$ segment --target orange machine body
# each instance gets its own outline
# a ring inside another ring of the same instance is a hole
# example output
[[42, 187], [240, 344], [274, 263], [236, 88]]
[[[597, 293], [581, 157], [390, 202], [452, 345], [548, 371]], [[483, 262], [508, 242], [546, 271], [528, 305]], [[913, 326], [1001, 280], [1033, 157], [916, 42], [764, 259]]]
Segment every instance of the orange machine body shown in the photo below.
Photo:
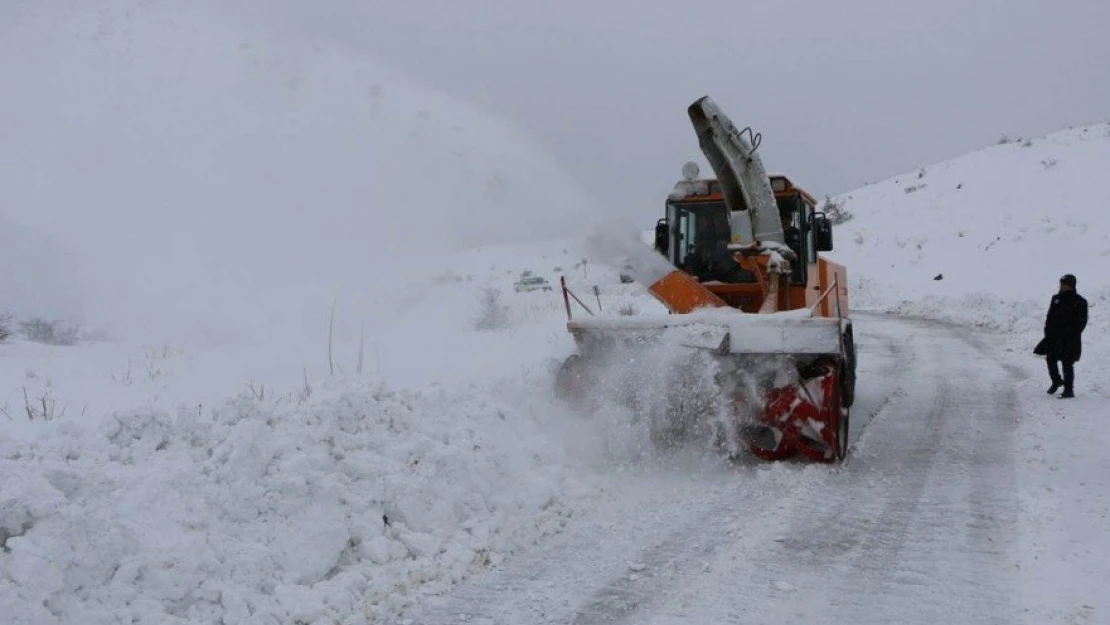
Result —
[[[775, 309], [781, 311], [814, 307], [814, 315], [828, 317], [849, 317], [847, 270], [844, 266], [818, 254], [816, 241], [807, 235], [818, 212], [815, 197], [783, 175], [771, 175], [772, 187], [786, 223], [797, 223], [803, 235], [799, 258], [792, 264], [798, 265], [784, 288], [778, 289]], [[683, 259], [674, 249], [661, 249], [657, 236], [656, 250], [669, 256], [677, 269], [648, 288], [675, 313], [686, 313], [700, 307], [730, 306], [751, 313], [760, 312], [768, 292], [766, 280], [769, 255], [737, 251], [734, 255], [736, 262], [747, 271], [747, 280], [729, 281], [699, 278], [696, 271], [684, 266]], [[697, 211], [701, 207], [723, 206], [724, 198], [716, 179], [688, 181], [683, 187], [692, 191], [677, 196], [673, 193], [668, 202], [668, 210], [673, 218], [676, 207]], [[827, 292], [836, 285], [835, 292]]]

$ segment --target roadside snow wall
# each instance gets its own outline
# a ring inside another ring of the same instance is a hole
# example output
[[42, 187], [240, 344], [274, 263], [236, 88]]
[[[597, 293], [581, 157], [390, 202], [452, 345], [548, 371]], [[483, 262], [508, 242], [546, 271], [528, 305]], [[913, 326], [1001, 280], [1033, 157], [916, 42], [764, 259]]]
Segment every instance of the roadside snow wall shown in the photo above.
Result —
[[559, 448], [537, 433], [544, 410], [515, 400], [511, 409], [479, 390], [461, 395], [442, 392], [398, 393], [356, 383], [314, 393], [305, 402], [294, 396], [275, 402], [242, 397], [213, 409], [193, 406], [174, 414], [139, 411], [117, 414], [94, 431], [63, 423], [58, 432], [33, 444], [0, 443], [0, 614], [13, 623], [352, 623], [374, 622], [405, 604], [417, 586], [432, 590], [496, 562], [502, 555], [561, 526], [570, 511], [563, 498], [582, 492], [567, 476]]

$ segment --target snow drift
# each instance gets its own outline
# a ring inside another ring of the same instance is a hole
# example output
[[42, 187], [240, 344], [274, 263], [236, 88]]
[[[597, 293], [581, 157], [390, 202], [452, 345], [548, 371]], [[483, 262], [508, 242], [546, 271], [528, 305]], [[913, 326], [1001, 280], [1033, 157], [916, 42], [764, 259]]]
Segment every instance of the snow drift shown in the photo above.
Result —
[[442, 586], [494, 564], [507, 553], [563, 525], [581, 491], [559, 449], [537, 434], [542, 414], [525, 398], [486, 400], [487, 388], [462, 395], [439, 392], [399, 393], [349, 381], [283, 402], [243, 397], [211, 409], [184, 409], [176, 414], [146, 411], [121, 412], [105, 422], [94, 437], [79, 428], [63, 427], [56, 436], [29, 446], [0, 445], [0, 544], [0, 613], [20, 623], [249, 623], [368, 622], [406, 604], [415, 585]]

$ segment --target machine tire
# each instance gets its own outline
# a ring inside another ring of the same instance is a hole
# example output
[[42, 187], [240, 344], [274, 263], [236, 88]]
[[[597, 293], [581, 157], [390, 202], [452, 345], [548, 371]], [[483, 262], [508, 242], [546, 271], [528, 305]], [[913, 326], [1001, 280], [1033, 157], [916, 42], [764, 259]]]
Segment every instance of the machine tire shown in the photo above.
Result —
[[845, 408], [849, 408], [853, 405], [856, 383], [856, 352], [852, 328], [849, 326], [844, 335], [845, 353], [845, 357], [841, 374], [842, 385], [842, 403]]
[[850, 428], [850, 409], [845, 406], [838, 424], [838, 440], [837, 461], [842, 462], [846, 459], [848, 453]]

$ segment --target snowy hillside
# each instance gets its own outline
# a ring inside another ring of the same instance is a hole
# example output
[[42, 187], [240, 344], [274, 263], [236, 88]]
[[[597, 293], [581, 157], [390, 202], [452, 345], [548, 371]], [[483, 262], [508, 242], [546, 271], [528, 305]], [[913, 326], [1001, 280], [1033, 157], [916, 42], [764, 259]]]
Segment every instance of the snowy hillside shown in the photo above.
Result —
[[[272, 333], [315, 331], [333, 296], [357, 302], [367, 318], [385, 306], [379, 281], [438, 252], [491, 243], [550, 238], [575, 232], [589, 201], [561, 167], [534, 145], [524, 133], [453, 98], [427, 89], [375, 59], [299, 30], [296, 22], [254, 0], [181, 2], [169, 0], [77, 3], [13, 0], [0, 33], [0, 73], [6, 84], [0, 103], [0, 216], [52, 237], [76, 259], [84, 302], [82, 321], [117, 335], [156, 340], [169, 334], [214, 342], [245, 338], [268, 340]], [[40, 315], [71, 317], [72, 310], [44, 302]], [[21, 264], [21, 279], [29, 279], [48, 258]]]
[[1110, 170], [1110, 124], [1096, 124], [1059, 132], [1044, 138], [1016, 140], [876, 183], [837, 198], [854, 217], [835, 229], [836, 252], [830, 256], [848, 264], [855, 307], [892, 311], [1023, 330], [1038, 327], [1060, 276], [1070, 272], [1078, 277], [1078, 290], [1090, 300], [1094, 320], [1110, 301], [1110, 234], [1103, 215], [1110, 204], [1110, 189], [1104, 184], [1105, 172]]

